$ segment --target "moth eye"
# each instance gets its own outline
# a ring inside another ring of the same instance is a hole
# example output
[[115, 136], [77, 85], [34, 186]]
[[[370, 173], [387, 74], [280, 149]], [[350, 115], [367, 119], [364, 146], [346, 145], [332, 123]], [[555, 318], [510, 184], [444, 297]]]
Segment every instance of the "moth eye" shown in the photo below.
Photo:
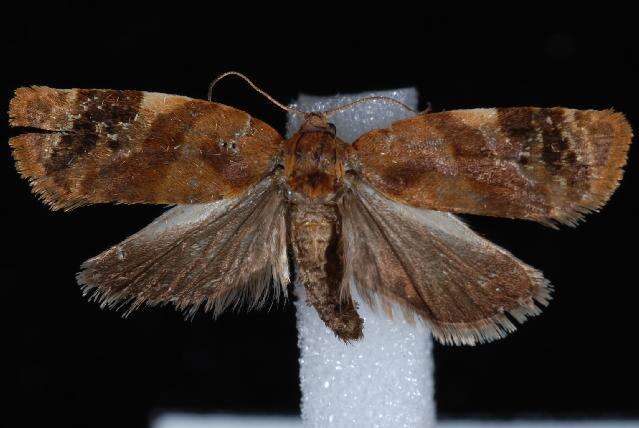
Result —
[[330, 129], [332, 134], [335, 135], [336, 133], [336, 126], [332, 123], [328, 123], [328, 125]]

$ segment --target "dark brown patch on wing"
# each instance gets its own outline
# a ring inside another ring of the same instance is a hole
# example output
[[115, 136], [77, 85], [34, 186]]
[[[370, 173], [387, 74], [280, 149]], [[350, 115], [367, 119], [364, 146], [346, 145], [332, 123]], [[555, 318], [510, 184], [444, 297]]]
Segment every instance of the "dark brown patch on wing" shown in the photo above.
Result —
[[484, 137], [479, 129], [464, 124], [454, 113], [447, 112], [443, 112], [435, 115], [423, 116], [423, 120], [427, 126], [433, 129], [434, 135], [438, 135], [444, 138], [448, 135], [455, 135], [456, 138], [450, 142], [450, 155], [455, 158], [483, 158], [491, 154], [490, 148], [485, 144]]
[[528, 108], [497, 109], [498, 126], [501, 131], [516, 144], [521, 147], [521, 158], [525, 159], [524, 164], [529, 162], [532, 148], [537, 144], [541, 144], [541, 158], [547, 167], [555, 172], [561, 169], [564, 164], [573, 164], [576, 158], [574, 152], [570, 148], [567, 135], [562, 134], [565, 119], [563, 109], [557, 108], [542, 109]]
[[[90, 152], [102, 139], [114, 151], [121, 143], [116, 136], [122, 131], [122, 126], [131, 123], [139, 111], [143, 93], [139, 91], [87, 90], [78, 90], [73, 111], [69, 116], [76, 117], [67, 133], [62, 134], [59, 145], [45, 166], [47, 175], [68, 168], [80, 158]], [[36, 108], [44, 104], [41, 100]], [[45, 112], [50, 107], [43, 106]]]
[[392, 165], [385, 169], [384, 175], [387, 180], [390, 189], [409, 189], [414, 187], [427, 177], [428, 173], [428, 169], [422, 167], [425, 165], [422, 163], [421, 165], [401, 164]]

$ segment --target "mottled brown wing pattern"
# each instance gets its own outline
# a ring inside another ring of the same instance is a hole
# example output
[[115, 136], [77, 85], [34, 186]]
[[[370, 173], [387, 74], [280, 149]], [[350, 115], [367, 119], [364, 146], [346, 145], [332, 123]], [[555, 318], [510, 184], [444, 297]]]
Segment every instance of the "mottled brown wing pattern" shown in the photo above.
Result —
[[286, 233], [283, 198], [273, 179], [268, 177], [253, 187], [243, 196], [210, 203], [174, 207], [139, 232], [83, 264], [77, 279], [85, 291], [104, 306], [113, 307], [126, 306], [129, 312], [143, 304], [152, 305], [172, 303], [179, 309], [194, 313], [200, 306], [216, 315], [229, 306], [237, 307], [243, 304], [253, 307], [264, 304], [269, 296], [277, 298], [285, 294], [289, 280], [289, 270], [286, 249]]
[[267, 125], [244, 112], [224, 105], [180, 96], [134, 91], [69, 89], [63, 90], [44, 87], [18, 88], [10, 104], [10, 122], [12, 126], [35, 128], [38, 132], [25, 133], [9, 140], [20, 172], [31, 183], [35, 192], [54, 209], [70, 209], [87, 204], [108, 202], [176, 204], [185, 203], [203, 203], [240, 194], [270, 171], [282, 141], [280, 135]]
[[391, 302], [399, 303], [409, 319], [415, 314], [429, 325], [435, 337], [444, 344], [473, 344], [496, 340], [515, 330], [515, 321], [522, 323], [529, 317], [540, 313], [540, 305], [546, 305], [550, 299], [551, 287], [541, 273], [520, 261], [511, 254], [477, 235], [452, 214], [411, 207], [391, 201], [363, 182], [356, 179], [350, 182], [339, 206], [342, 217], [342, 241], [344, 249], [345, 269], [342, 291], [346, 296], [354, 286], [368, 303], [374, 306], [381, 303], [388, 313]]
[[391, 199], [415, 206], [444, 211], [528, 219], [551, 225], [555, 222], [573, 225], [587, 213], [600, 208], [609, 198], [621, 178], [632, 136], [632, 130], [622, 114], [610, 111], [576, 110], [561, 108], [523, 108], [461, 110], [420, 115], [394, 123], [391, 127], [366, 133], [354, 143], [357, 164], [366, 180]]

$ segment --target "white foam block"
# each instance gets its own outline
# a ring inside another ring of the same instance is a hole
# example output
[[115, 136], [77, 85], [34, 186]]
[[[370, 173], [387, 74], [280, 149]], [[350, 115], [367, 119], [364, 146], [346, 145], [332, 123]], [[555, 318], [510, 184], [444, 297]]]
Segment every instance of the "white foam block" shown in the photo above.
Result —
[[[434, 398], [432, 348], [431, 337], [426, 328], [420, 324], [412, 325], [405, 321], [397, 309], [395, 319], [388, 319], [382, 311], [374, 312], [354, 293], [364, 323], [364, 338], [356, 343], [347, 345], [337, 339], [319, 318], [315, 310], [306, 303], [304, 288], [297, 286], [298, 299], [296, 303], [300, 352], [300, 378], [302, 393], [302, 417], [305, 427], [434, 427], [436, 418]], [[360, 135], [373, 129], [386, 127], [395, 121], [413, 115], [397, 105], [377, 101], [358, 105], [331, 118], [337, 129], [337, 134], [342, 140], [351, 143]], [[383, 95], [397, 99], [417, 109], [417, 91], [411, 88], [398, 90], [329, 97], [300, 96], [296, 104], [298, 108], [307, 111], [325, 110], [370, 95]], [[301, 117], [289, 116], [288, 135], [299, 128]]]
[[[302, 428], [302, 422], [299, 418], [290, 416], [257, 416], [235, 415], [201, 415], [179, 414], [163, 414], [155, 418], [151, 424], [152, 428]], [[494, 421], [490, 420], [476, 421], [471, 420], [459, 421], [448, 420], [438, 424], [438, 428], [638, 428], [639, 420], [626, 420], [568, 421], [564, 420], [560, 421], [549, 420], [537, 421]]]

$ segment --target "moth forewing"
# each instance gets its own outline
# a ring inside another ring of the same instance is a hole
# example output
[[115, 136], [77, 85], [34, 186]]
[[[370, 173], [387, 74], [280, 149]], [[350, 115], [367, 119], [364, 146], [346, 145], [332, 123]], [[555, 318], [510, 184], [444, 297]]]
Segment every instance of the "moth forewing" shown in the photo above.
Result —
[[280, 149], [282, 137], [267, 125], [244, 112], [221, 104], [179, 96], [146, 92], [88, 89], [55, 89], [44, 87], [18, 88], [10, 104], [10, 125], [33, 128], [48, 132], [28, 133], [14, 137], [10, 141], [19, 171], [32, 185], [35, 192], [54, 209], [70, 209], [87, 204], [111, 202], [127, 203], [189, 204], [210, 202], [220, 198], [238, 196], [271, 170], [273, 157]]
[[595, 211], [605, 204], [621, 179], [633, 132], [623, 114], [609, 111], [522, 107], [512, 108], [460, 110], [425, 114], [394, 123], [391, 127], [364, 134], [354, 144], [363, 177], [389, 198], [410, 205], [443, 211], [528, 219], [551, 225], [555, 222], [574, 225], [588, 212]]

